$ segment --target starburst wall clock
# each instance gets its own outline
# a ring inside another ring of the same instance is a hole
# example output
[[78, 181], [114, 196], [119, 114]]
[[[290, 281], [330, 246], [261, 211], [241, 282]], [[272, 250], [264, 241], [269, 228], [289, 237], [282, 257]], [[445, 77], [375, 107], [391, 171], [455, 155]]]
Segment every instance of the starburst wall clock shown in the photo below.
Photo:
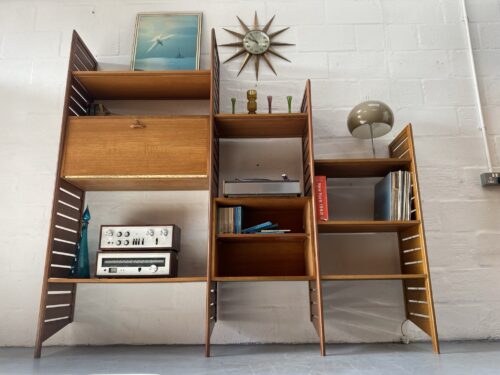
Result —
[[237, 18], [245, 33], [243, 34], [224, 28], [224, 30], [241, 39], [240, 42], [221, 44], [221, 46], [230, 47], [241, 47], [236, 53], [223, 62], [228, 62], [238, 57], [243, 55], [244, 59], [237, 75], [238, 77], [253, 56], [255, 59], [255, 67], [256, 79], [258, 80], [260, 60], [262, 58], [272, 71], [277, 74], [267, 54], [271, 54], [289, 62], [291, 61], [280, 54], [272, 48], [276, 46], [290, 46], [295, 44], [273, 41], [272, 39], [290, 28], [289, 27], [270, 33], [268, 31], [275, 17], [274, 15], [261, 30], [259, 27], [257, 12], [255, 12], [253, 27], [251, 30], [238, 16]]

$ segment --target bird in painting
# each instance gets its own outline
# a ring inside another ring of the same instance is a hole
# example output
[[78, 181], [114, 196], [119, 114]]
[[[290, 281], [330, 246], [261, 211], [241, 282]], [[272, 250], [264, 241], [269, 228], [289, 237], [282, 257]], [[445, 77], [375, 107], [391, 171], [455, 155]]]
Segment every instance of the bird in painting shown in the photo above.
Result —
[[159, 45], [163, 46], [165, 41], [173, 37], [175, 35], [173, 34], [163, 36], [163, 34], [160, 34], [151, 39], [152, 44], [153, 43], [150, 47], [146, 52], [147, 53], [148, 53], [153, 50], [153, 49]]

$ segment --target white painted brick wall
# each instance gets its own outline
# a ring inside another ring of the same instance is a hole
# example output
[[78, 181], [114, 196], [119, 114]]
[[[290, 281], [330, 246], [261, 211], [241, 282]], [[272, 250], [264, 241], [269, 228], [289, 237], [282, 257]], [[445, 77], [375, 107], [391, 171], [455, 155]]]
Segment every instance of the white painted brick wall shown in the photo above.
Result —
[[[294, 111], [298, 109], [306, 78], [312, 78], [316, 157], [371, 157], [369, 143], [350, 137], [344, 121], [352, 106], [367, 98], [384, 100], [395, 110], [396, 126], [392, 134], [376, 140], [377, 155], [383, 156], [388, 142], [405, 123], [413, 122], [440, 339], [500, 338], [500, 295], [493, 286], [500, 281], [500, 192], [496, 189], [481, 189], [478, 174], [486, 170], [462, 22], [460, 0], [259, 0], [251, 2], [240, 0], [179, 1], [133, 0], [15, 1], [0, 1], [0, 100], [3, 118], [0, 142], [1, 193], [0, 300], [0, 345], [33, 345], [55, 168], [68, 51], [72, 28], [76, 28], [106, 69], [125, 69], [130, 59], [136, 12], [198, 10], [203, 11], [202, 66], [208, 67], [209, 31], [214, 26], [220, 43], [234, 41], [221, 27], [239, 28], [236, 15], [250, 23], [256, 9], [262, 23], [276, 13], [275, 27], [292, 27], [279, 38], [297, 45], [280, 49], [293, 63], [273, 59], [279, 76], [275, 77], [265, 66], [257, 84], [251, 68], [236, 79], [239, 62], [222, 65], [221, 109], [230, 111], [229, 97], [238, 97], [238, 110], [244, 111], [246, 90], [254, 86], [259, 91], [258, 108], [265, 108], [265, 95], [274, 95], [274, 111], [285, 111], [285, 97], [292, 94]], [[203, 343], [204, 287], [200, 285], [107, 286], [80, 285], [75, 322], [50, 340], [49, 344], [174, 343]], [[317, 342], [314, 331], [308, 320], [307, 289], [302, 283], [285, 283], [269, 287], [263, 284], [223, 285], [221, 316], [213, 337], [213, 342]], [[327, 335], [329, 341], [399, 341], [403, 311], [400, 286], [393, 282], [325, 284]], [[102, 222], [161, 219], [166, 215], [182, 224], [186, 251], [182, 269], [203, 270], [207, 231], [205, 219], [207, 198], [205, 192], [157, 193], [89, 193], [93, 216], [92, 229]], [[500, 147], [500, 0], [466, 0], [470, 12], [471, 30], [493, 159], [498, 168]], [[342, 250], [332, 256], [347, 264], [356, 248], [345, 238]], [[414, 339], [426, 338], [410, 325], [409, 332]], [[222, 60], [231, 55], [231, 49], [220, 48]], [[91, 247], [96, 247], [95, 229], [90, 236]]]

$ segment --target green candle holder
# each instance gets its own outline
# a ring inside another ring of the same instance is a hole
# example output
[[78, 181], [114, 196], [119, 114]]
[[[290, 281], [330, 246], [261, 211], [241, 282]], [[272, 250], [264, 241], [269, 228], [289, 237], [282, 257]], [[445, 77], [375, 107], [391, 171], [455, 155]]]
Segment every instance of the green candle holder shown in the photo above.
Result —
[[236, 98], [234, 97], [231, 98], [232, 108], [232, 114], [235, 114], [235, 112]]
[[291, 112], [292, 96], [287, 96], [288, 112], [288, 113], [292, 113]]

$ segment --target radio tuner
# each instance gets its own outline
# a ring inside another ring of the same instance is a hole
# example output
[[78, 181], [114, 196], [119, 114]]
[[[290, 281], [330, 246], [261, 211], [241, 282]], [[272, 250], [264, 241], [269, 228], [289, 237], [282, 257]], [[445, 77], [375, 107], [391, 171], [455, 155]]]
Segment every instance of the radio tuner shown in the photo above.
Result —
[[101, 225], [99, 247], [102, 250], [167, 250], [180, 251], [180, 235], [181, 231], [178, 226], [172, 224], [168, 225]]

